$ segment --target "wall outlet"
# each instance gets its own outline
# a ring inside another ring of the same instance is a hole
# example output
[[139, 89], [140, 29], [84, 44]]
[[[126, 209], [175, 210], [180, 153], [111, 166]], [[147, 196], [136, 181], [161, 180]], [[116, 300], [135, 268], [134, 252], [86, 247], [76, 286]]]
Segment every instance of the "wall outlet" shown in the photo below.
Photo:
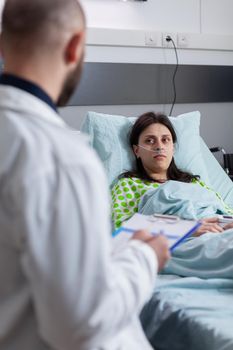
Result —
[[170, 36], [174, 42], [175, 46], [177, 46], [177, 35], [178, 34], [169, 32], [165, 32], [163, 33], [162, 34], [162, 46], [166, 48], [172, 48], [174, 47], [172, 41], [168, 41], [166, 40], [168, 36]]
[[145, 46], [155, 47], [158, 46], [159, 39], [158, 37], [158, 33], [154, 32], [145, 32]]
[[182, 48], [187, 48], [189, 45], [189, 38], [187, 34], [183, 33], [178, 33], [177, 38], [177, 47]]

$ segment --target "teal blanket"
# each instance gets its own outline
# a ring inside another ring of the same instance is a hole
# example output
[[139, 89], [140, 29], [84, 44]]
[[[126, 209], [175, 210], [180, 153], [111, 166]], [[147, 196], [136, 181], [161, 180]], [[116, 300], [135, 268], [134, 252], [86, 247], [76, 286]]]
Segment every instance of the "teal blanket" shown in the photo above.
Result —
[[224, 214], [226, 211], [223, 202], [217, 197], [215, 193], [201, 186], [197, 183], [194, 184], [190, 183], [184, 183], [176, 181], [168, 181], [168, 182], [159, 186], [159, 188], [150, 190], [142, 197], [139, 203], [139, 212], [143, 214], [148, 215], [155, 213], [160, 213], [164, 214], [177, 215], [185, 219], [199, 219], [214, 216], [217, 214]]
[[193, 238], [188, 241], [174, 250], [173, 255], [171, 259], [163, 271], [163, 275], [159, 276], [155, 288], [153, 296], [143, 310], [141, 314], [141, 321], [146, 334], [152, 345], [155, 349], [172, 350], [233, 350], [233, 334], [232, 330], [233, 320], [233, 229], [218, 234], [208, 233], [197, 238]]
[[233, 334], [232, 330], [233, 320], [233, 279], [209, 279], [205, 280], [194, 277], [178, 278], [177, 276], [171, 279], [169, 276], [161, 276], [158, 282], [153, 296], [141, 312], [141, 321], [145, 332], [154, 349], [173, 350], [233, 350]]
[[207, 233], [199, 237], [190, 239], [176, 248], [173, 252], [172, 258], [163, 271], [163, 273], [189, 277], [196, 276], [204, 279], [211, 278], [222, 278], [233, 279], [233, 228], [222, 233]]
[[[222, 233], [208, 233], [196, 238], [191, 238], [174, 250], [171, 259], [164, 269], [156, 284], [153, 296], [141, 313], [141, 321], [146, 334], [152, 345], [155, 349], [174, 350], [233, 350], [233, 334], [232, 330], [233, 320], [233, 228]], [[165, 214], [178, 215], [187, 219], [196, 219], [214, 216], [218, 213], [225, 213], [225, 209], [223, 204], [214, 193], [196, 184], [188, 184], [170, 181], [157, 189], [147, 192], [139, 203], [139, 212], [148, 215], [156, 212]]]

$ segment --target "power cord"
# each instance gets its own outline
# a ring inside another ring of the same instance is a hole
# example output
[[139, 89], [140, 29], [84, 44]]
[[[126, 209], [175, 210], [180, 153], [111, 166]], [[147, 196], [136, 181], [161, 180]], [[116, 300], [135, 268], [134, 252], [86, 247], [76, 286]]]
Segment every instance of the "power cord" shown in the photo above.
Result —
[[169, 35], [166, 37], [166, 41], [168, 42], [172, 42], [175, 51], [176, 59], [176, 66], [174, 71], [172, 80], [174, 96], [172, 104], [169, 115], [171, 116], [172, 114], [173, 109], [176, 102], [177, 95], [176, 88], [176, 81], [175, 83], [176, 76], [178, 69], [179, 65], [179, 61], [177, 51], [177, 49], [173, 39]]

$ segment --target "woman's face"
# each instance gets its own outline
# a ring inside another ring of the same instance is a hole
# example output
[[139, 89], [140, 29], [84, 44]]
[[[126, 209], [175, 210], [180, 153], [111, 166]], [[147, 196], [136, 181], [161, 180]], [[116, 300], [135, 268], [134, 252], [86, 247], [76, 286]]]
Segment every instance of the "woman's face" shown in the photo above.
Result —
[[147, 127], [141, 134], [139, 138], [138, 145], [134, 145], [134, 152], [137, 158], [140, 158], [142, 162], [144, 168], [149, 176], [154, 174], [164, 179], [168, 178], [167, 177], [167, 171], [171, 162], [173, 156], [174, 150], [174, 146], [171, 133], [165, 125], [157, 123], [154, 123]]

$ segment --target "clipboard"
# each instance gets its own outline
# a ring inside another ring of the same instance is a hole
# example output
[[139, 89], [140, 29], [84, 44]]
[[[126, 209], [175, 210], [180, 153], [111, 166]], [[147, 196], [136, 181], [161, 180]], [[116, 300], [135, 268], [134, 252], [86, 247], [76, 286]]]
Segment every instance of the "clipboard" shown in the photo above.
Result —
[[132, 236], [135, 231], [146, 229], [153, 235], [157, 235], [162, 234], [168, 238], [169, 244], [169, 248], [171, 252], [178, 246], [183, 242], [196, 231], [201, 224], [200, 222], [193, 220], [187, 220], [179, 218], [178, 216], [170, 215], [157, 214], [147, 215], [136, 213], [117, 230], [113, 232], [113, 247], [114, 251], [121, 250], [126, 243]]

